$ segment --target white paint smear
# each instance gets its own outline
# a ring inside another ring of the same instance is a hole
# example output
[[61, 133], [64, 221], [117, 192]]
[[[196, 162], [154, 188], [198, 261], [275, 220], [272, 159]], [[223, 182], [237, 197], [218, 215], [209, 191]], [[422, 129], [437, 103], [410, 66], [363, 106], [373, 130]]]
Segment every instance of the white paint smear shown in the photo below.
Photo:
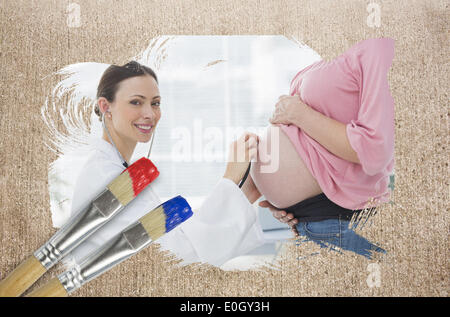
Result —
[[[315, 51], [295, 40], [280, 36], [161, 36], [151, 40], [147, 48], [136, 56], [129, 58], [154, 69], [158, 77], [162, 101], [162, 115], [157, 131], [151, 157], [164, 177], [160, 178], [155, 186], [155, 190], [163, 201], [180, 193], [188, 199], [192, 196], [196, 203], [200, 202], [221, 176], [225, 167], [225, 162], [204, 161], [205, 132], [216, 128], [224, 131], [229, 127], [265, 127], [280, 95], [289, 93], [290, 82], [298, 71], [321, 58]], [[49, 94], [41, 110], [42, 118], [48, 128], [50, 137], [44, 143], [59, 156], [49, 167], [49, 191], [53, 226], [59, 228], [67, 221], [72, 204], [72, 195], [77, 176], [96, 140], [102, 133], [101, 124], [93, 111], [96, 100], [96, 90], [100, 79], [108, 64], [90, 62], [68, 65], [54, 74], [62, 78]], [[170, 132], [179, 127], [185, 127], [192, 135], [192, 157], [201, 158], [199, 162], [174, 162], [171, 157], [171, 149], [177, 141]], [[284, 224], [280, 223], [263, 211], [260, 217], [263, 228], [284, 228]], [[138, 144], [131, 162], [147, 154], [149, 144]], [[195, 134], [193, 123], [200, 121], [205, 130]], [[222, 141], [219, 147], [218, 157], [227, 150], [228, 144]]]

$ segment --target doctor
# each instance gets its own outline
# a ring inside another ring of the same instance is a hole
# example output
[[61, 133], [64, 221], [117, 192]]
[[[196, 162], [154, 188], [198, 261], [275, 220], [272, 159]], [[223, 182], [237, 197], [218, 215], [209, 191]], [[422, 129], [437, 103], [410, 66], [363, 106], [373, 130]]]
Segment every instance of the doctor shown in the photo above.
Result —
[[[151, 69], [133, 61], [122, 66], [110, 65], [103, 74], [98, 86], [95, 111], [103, 123], [103, 137], [99, 140], [78, 177], [73, 195], [71, 216], [82, 209], [86, 203], [90, 201], [128, 166], [137, 142], [148, 142], [161, 117], [161, 97], [159, 92], [157, 76]], [[230, 259], [247, 252], [265, 243], [257, 217], [257, 210], [251, 205], [260, 195], [254, 186], [245, 185], [243, 191], [237, 185], [243, 177], [251, 159], [256, 157], [258, 136], [250, 133], [246, 133], [230, 145], [230, 154], [224, 175], [218, 182], [198, 210], [194, 210], [194, 215], [187, 221], [158, 240], [163, 250], [168, 250], [181, 259], [183, 264], [201, 262], [219, 266]], [[116, 234], [137, 220], [150, 210], [162, 203], [150, 185], [120, 213], [86, 240], [71, 253], [71, 259], [78, 263], [86, 256], [109, 240]], [[240, 162], [234, 158], [245, 157]]]

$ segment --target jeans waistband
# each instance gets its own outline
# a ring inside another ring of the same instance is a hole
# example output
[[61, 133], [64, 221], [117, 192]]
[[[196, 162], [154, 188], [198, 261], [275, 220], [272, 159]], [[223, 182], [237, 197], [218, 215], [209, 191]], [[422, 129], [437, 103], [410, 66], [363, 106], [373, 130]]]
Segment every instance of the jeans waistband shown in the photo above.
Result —
[[301, 222], [306, 222], [319, 221], [329, 219], [336, 219], [338, 218], [346, 220], [351, 220], [354, 214], [363, 211], [361, 210], [353, 210], [342, 207], [338, 205], [333, 202], [323, 193], [319, 194], [319, 195], [311, 197], [300, 202], [294, 205], [283, 209], [288, 213], [292, 213], [296, 219], [297, 219]]

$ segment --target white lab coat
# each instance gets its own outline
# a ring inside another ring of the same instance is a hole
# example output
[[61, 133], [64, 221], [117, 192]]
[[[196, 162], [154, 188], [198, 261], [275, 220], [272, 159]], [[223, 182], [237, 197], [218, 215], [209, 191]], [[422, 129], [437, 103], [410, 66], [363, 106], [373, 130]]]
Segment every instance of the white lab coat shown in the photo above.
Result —
[[[257, 211], [250, 203], [239, 187], [230, 180], [222, 178], [216, 185], [198, 210], [193, 210], [193, 216], [179, 226], [157, 240], [163, 250], [169, 250], [179, 258], [183, 260], [182, 264], [201, 262], [218, 266], [235, 257], [246, 253], [264, 243], [263, 233], [258, 220]], [[80, 211], [114, 179], [124, 170], [121, 160], [113, 146], [100, 138], [80, 174], [76, 183], [72, 203], [72, 212], [71, 216]], [[79, 264], [83, 258], [106, 242], [119, 232], [162, 203], [162, 202], [152, 189], [151, 183], [131, 202], [118, 214], [75, 249], [69, 258]]]

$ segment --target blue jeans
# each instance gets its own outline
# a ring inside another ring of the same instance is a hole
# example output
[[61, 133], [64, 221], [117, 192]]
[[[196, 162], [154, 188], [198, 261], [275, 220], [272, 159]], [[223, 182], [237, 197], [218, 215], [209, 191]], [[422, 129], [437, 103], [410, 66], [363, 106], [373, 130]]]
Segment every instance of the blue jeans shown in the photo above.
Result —
[[[296, 227], [299, 234], [298, 244], [302, 242], [312, 241], [323, 247], [330, 248], [339, 252], [340, 249], [352, 251], [369, 259], [372, 259], [372, 252], [386, 253], [385, 250], [373, 244], [363, 237], [357, 234], [353, 229], [358, 224], [353, 224], [352, 228], [349, 227], [350, 221], [341, 219], [329, 219], [315, 222], [300, 222]], [[302, 237], [307, 238], [302, 240]]]

